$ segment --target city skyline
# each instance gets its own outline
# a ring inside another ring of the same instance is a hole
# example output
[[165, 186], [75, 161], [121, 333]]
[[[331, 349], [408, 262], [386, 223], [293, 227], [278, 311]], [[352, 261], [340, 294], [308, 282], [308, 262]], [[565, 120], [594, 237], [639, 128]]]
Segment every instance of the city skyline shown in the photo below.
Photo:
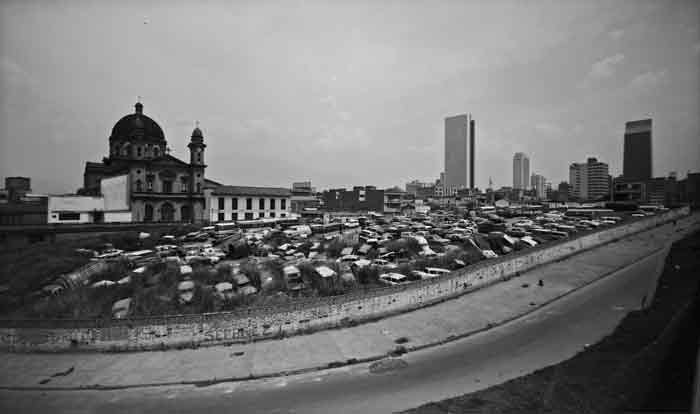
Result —
[[[322, 188], [371, 184], [387, 188], [416, 178], [433, 180], [442, 170], [443, 118], [449, 114], [471, 112], [480, 121], [475, 185], [483, 190], [492, 176], [496, 188], [510, 183], [509, 160], [514, 151], [525, 151], [536, 163], [538, 172], [554, 182], [566, 180], [569, 162], [593, 156], [608, 161], [613, 177], [622, 173], [624, 122], [650, 117], [654, 119], [654, 176], [664, 176], [676, 170], [680, 178], [700, 165], [697, 80], [700, 40], [697, 4], [688, 0], [665, 4], [635, 1], [584, 5], [573, 2], [527, 5], [503, 2], [496, 5], [469, 3], [437, 8], [426, 5], [354, 4], [331, 6], [310, 2], [285, 6], [242, 4], [229, 8], [218, 5], [143, 6], [135, 3], [85, 7], [82, 3], [48, 4], [5, 2], [0, 7], [0, 154], [0, 176], [32, 176], [36, 192], [66, 193], [80, 188], [81, 161], [101, 157], [108, 128], [141, 95], [153, 118], [161, 124], [175, 156], [186, 157], [184, 146], [197, 119], [214, 150], [209, 159], [211, 178], [241, 184], [289, 186], [294, 181], [309, 179]], [[481, 19], [467, 26], [462, 24], [478, 4]], [[504, 24], [511, 28], [507, 34], [490, 29]], [[338, 15], [346, 16], [342, 23], [332, 18]], [[259, 30], [274, 23], [274, 31]]]

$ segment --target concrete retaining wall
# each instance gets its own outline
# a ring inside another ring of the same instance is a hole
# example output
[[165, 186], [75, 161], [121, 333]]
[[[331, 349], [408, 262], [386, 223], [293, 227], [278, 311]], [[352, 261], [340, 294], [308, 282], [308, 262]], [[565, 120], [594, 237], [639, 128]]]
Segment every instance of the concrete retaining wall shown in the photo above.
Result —
[[493, 283], [509, 278], [533, 268], [688, 215], [689, 209], [683, 208], [629, 223], [622, 224], [599, 231], [580, 235], [558, 243], [543, 245], [492, 260], [482, 262], [454, 272], [445, 277], [334, 297], [306, 299], [274, 308], [258, 307], [243, 308], [232, 312], [140, 318], [123, 320], [0, 320], [0, 348], [15, 351], [60, 351], [83, 350], [123, 351], [242, 342], [305, 333], [321, 329], [344, 326], [414, 309], [451, 298]]

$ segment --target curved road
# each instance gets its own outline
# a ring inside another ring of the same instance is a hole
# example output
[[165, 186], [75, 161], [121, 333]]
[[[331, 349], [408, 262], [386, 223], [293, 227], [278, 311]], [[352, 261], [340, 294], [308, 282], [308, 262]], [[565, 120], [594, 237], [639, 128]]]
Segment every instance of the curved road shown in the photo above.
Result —
[[613, 330], [626, 313], [639, 307], [644, 299], [651, 296], [665, 255], [663, 251], [648, 257], [524, 317], [480, 334], [440, 346], [403, 355], [403, 366], [382, 374], [370, 373], [366, 364], [289, 377], [234, 383], [224, 383], [205, 387], [183, 386], [107, 391], [6, 391], [0, 392], [0, 407], [5, 407], [5, 412], [33, 412], [51, 410], [56, 411], [113, 413], [134, 412], [180, 412], [303, 413], [376, 413], [397, 411], [488, 387], [570, 358], [590, 343], [594, 343]]

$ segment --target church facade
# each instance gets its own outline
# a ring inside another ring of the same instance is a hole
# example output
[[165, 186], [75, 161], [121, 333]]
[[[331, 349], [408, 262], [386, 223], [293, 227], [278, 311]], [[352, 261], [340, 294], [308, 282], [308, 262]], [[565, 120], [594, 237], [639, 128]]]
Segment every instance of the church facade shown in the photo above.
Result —
[[190, 154], [189, 162], [183, 161], [169, 154], [167, 143], [162, 129], [154, 120], [143, 114], [143, 105], [138, 101], [135, 106], [135, 112], [122, 117], [113, 127], [109, 140], [109, 156], [104, 158], [102, 162], [87, 162], [85, 166], [83, 187], [78, 193], [85, 195], [97, 195], [100, 191], [100, 182], [103, 178], [126, 174], [130, 206], [133, 220], [137, 222], [190, 222], [197, 223], [205, 221], [205, 173], [204, 152], [206, 147], [202, 131], [197, 127], [193, 130], [188, 147]]

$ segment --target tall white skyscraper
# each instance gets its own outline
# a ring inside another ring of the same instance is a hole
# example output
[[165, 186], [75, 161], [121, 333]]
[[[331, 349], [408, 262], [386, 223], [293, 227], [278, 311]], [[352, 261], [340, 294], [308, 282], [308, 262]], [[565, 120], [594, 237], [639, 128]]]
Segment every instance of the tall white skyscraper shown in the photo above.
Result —
[[529, 158], [525, 154], [521, 152], [516, 152], [513, 158], [513, 189], [520, 189], [524, 190], [528, 188], [529, 178], [530, 180], [529, 162]]
[[537, 174], [531, 174], [531, 185], [533, 190], [535, 190], [535, 195], [537, 199], [544, 199], [546, 195], [545, 186], [546, 181], [544, 176]]
[[588, 200], [588, 169], [586, 163], [572, 163], [569, 168], [569, 176], [570, 192], [569, 194], [570, 198], [577, 200]]
[[610, 191], [609, 170], [608, 164], [599, 161], [595, 158], [589, 157], [586, 163], [574, 163], [569, 166], [570, 196], [575, 199], [582, 200], [596, 200], [603, 199], [609, 196]]

